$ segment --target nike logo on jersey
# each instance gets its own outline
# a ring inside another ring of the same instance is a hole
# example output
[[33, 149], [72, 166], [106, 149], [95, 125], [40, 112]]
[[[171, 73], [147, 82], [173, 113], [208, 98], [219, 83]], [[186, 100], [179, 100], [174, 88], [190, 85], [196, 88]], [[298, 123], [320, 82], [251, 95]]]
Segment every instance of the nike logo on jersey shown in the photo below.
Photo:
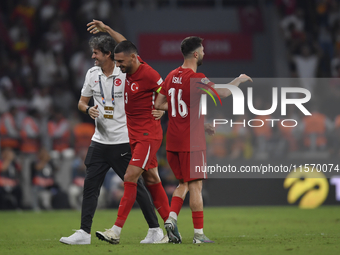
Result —
[[121, 154], [122, 157], [126, 155], [127, 154], [129, 153], [127, 152], [123, 154]]
[[132, 161], [139, 161], [141, 159], [132, 159]]

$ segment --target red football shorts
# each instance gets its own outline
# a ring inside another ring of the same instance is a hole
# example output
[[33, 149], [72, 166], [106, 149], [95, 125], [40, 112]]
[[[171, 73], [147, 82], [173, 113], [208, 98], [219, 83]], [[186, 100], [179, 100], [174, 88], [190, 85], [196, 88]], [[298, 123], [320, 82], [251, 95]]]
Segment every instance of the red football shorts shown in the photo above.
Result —
[[163, 140], [150, 140], [144, 141], [134, 140], [130, 140], [130, 145], [131, 149], [132, 157], [129, 163], [130, 165], [134, 165], [135, 166], [140, 167], [145, 170], [146, 170], [157, 167], [158, 165], [156, 154], [161, 145], [162, 141]]
[[185, 152], [177, 152], [167, 151], [167, 158], [170, 166], [175, 176], [179, 180], [183, 180], [183, 182], [188, 182], [193, 180], [202, 179], [207, 179], [207, 173], [202, 171], [203, 167], [206, 166], [206, 152], [204, 149], [203, 151]]

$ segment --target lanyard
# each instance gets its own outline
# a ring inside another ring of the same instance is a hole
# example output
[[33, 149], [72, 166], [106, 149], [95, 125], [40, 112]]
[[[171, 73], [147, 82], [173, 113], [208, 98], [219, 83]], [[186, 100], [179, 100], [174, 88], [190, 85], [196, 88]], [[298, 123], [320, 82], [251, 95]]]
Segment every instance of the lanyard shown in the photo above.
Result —
[[[105, 99], [103, 90], [101, 80], [101, 75], [99, 75], [99, 83], [101, 95], [103, 104], [105, 105]], [[113, 78], [112, 91], [111, 90], [112, 96], [112, 102], [113, 106], [115, 104], [114, 99], [114, 82], [116, 77], [114, 76]]]

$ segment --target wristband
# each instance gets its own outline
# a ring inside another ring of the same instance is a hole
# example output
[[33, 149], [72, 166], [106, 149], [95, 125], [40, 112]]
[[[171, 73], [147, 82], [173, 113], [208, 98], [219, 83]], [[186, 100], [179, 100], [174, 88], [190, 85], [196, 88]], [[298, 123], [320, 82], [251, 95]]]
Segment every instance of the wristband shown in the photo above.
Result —
[[89, 114], [89, 110], [91, 107], [92, 106], [88, 106], [86, 110], [86, 114], [90, 115]]

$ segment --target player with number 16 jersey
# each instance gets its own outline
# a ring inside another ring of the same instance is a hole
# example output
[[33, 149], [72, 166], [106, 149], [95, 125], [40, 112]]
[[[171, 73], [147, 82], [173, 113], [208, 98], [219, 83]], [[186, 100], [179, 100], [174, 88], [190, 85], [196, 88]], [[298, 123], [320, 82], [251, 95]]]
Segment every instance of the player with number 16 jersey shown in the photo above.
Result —
[[186, 152], [201, 151], [206, 149], [204, 125], [204, 116], [201, 116], [199, 112], [201, 95], [205, 92], [199, 88], [201, 83], [210, 85], [208, 80], [203, 73], [195, 73], [191, 68], [186, 68], [178, 67], [178, 68], [169, 73], [160, 92], [167, 97], [168, 106], [169, 123], [167, 132], [166, 151]]
[[[206, 166], [206, 152], [204, 118], [200, 113], [200, 103], [202, 93], [212, 94], [209, 92], [212, 91], [220, 98], [219, 96], [227, 97], [231, 94], [229, 90], [225, 88], [217, 90], [213, 88], [214, 84], [209, 81], [202, 73], [196, 73], [198, 66], [203, 63], [204, 49], [202, 43], [203, 39], [199, 37], [193, 36], [184, 39], [181, 44], [181, 49], [184, 59], [183, 65], [171, 72], [167, 77], [155, 103], [156, 109], [163, 110], [168, 110], [169, 122], [167, 134], [167, 158], [170, 166], [179, 183], [172, 196], [170, 212], [169, 216], [165, 223], [165, 228], [167, 232], [170, 242], [176, 243], [180, 243], [182, 239], [177, 226], [177, 218], [182, 206], [187, 193], [190, 192], [190, 198], [189, 203], [192, 214], [194, 229], [194, 234], [193, 243], [209, 243], [213, 242], [203, 234], [203, 218], [202, 179], [206, 179], [206, 171], [197, 171], [197, 165], [200, 170]], [[233, 80], [230, 84], [237, 86], [241, 83], [252, 79], [244, 74]], [[207, 128], [208, 133], [213, 134], [214, 130], [209, 130], [209, 124]]]

